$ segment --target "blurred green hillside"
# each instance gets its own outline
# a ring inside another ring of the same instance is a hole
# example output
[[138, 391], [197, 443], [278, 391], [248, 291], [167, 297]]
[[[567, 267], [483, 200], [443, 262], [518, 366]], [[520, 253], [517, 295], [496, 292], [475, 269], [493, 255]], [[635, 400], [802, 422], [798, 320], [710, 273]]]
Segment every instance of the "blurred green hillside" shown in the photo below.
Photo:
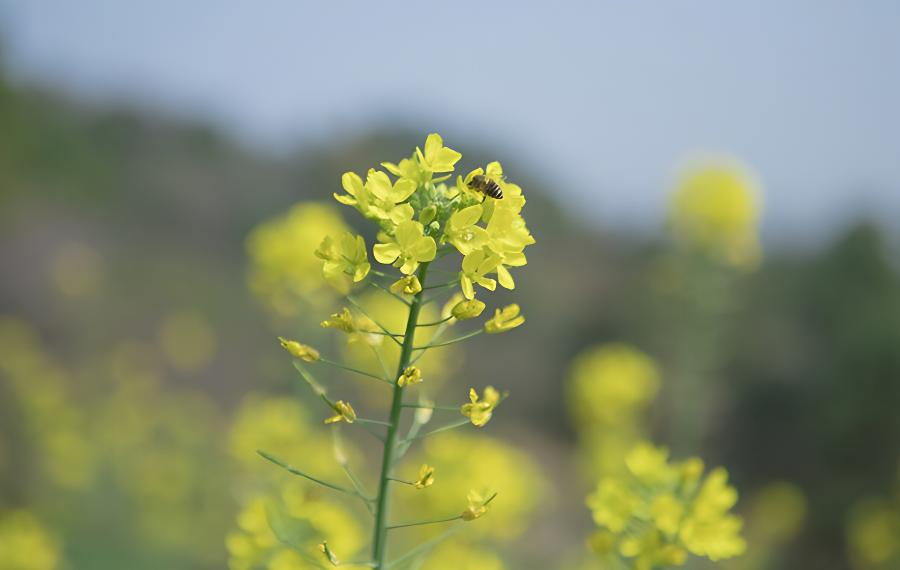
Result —
[[[846, 534], [850, 513], [862, 498], [894, 494], [900, 466], [900, 289], [895, 252], [876, 226], [863, 223], [851, 227], [818, 251], [806, 254], [766, 251], [757, 271], [732, 273], [674, 252], [663, 227], [655, 237], [622, 236], [573, 221], [559, 202], [562, 191], [510, 155], [454, 140], [453, 147], [467, 148], [466, 167], [496, 158], [528, 194], [528, 223], [537, 240], [514, 295], [528, 317], [527, 327], [470, 349], [453, 383], [460, 394], [472, 377], [494, 379], [514, 394], [490, 428], [540, 460], [557, 489], [556, 503], [532, 530], [546, 545], [528, 544], [524, 551], [551, 567], [560, 551], [581, 549], [592, 522], [582, 500], [592, 485], [578, 479], [571, 456], [576, 445], [562, 397], [571, 359], [592, 344], [622, 341], [638, 346], [660, 362], [664, 389], [651, 417], [655, 440], [682, 454], [700, 454], [711, 464], [725, 464], [744, 497], [775, 480], [788, 480], [802, 488], [810, 508], [800, 536], [768, 561], [766, 568], [850, 568]], [[388, 157], [400, 158], [423, 139], [428, 130], [375, 131], [359, 138], [321, 141], [276, 157], [240, 146], [209, 125], [138, 109], [85, 104], [37, 87], [25, 87], [0, 79], [0, 314], [30, 324], [57, 365], [73, 372], [66, 377], [74, 408], [105, 389], [97, 373], [101, 357], [131, 338], [156, 343], [168, 357], [161, 366], [162, 392], [202, 394], [216, 408], [195, 446], [221, 453], [223, 421], [247, 392], [292, 393], [292, 376], [272, 338], [323, 318], [318, 313], [293, 320], [273, 316], [248, 292], [245, 238], [253, 226], [303, 200], [329, 202], [345, 170], [362, 171]], [[223, 568], [223, 540], [233, 509], [228, 499], [208, 512], [211, 523], [196, 544], [205, 556], [193, 557], [187, 544], [166, 551], [129, 542], [129, 522], [142, 511], [115, 508], [118, 495], [101, 485], [75, 505], [89, 513], [91, 532], [69, 532], [79, 523], [47, 506], [34, 482], [42, 451], [29, 445], [27, 407], [15, 397], [10, 373], [0, 373], [0, 510], [31, 509], [46, 513], [74, 568]], [[688, 430], [678, 412], [697, 391], [680, 359], [702, 353], [704, 420]], [[184, 341], [165, 332], [186, 319], [198, 334]], [[228, 494], [227, 474], [205, 473], [214, 490]], [[122, 552], [107, 548], [97, 535], [115, 529]], [[201, 343], [180, 356], [183, 343]]]

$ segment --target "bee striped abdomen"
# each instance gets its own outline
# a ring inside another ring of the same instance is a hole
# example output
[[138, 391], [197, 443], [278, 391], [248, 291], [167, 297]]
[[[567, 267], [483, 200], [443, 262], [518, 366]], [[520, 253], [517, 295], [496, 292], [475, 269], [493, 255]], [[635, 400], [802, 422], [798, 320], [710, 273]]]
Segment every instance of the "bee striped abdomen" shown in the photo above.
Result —
[[469, 183], [469, 187], [474, 190], [484, 194], [495, 199], [503, 199], [503, 193], [499, 184], [495, 181], [482, 175], [475, 175]]

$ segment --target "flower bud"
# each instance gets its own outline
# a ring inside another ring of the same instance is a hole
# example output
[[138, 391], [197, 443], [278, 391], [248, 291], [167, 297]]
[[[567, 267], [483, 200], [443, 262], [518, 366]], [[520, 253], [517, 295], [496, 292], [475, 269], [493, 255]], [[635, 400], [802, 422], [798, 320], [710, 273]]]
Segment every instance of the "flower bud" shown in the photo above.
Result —
[[319, 351], [309, 346], [293, 340], [289, 340], [282, 337], [278, 337], [281, 345], [286, 351], [294, 357], [307, 362], [314, 362], [320, 359]]
[[476, 299], [469, 300], [463, 300], [456, 304], [451, 311], [452, 316], [459, 320], [465, 320], [477, 317], [482, 313], [486, 306], [483, 302]]

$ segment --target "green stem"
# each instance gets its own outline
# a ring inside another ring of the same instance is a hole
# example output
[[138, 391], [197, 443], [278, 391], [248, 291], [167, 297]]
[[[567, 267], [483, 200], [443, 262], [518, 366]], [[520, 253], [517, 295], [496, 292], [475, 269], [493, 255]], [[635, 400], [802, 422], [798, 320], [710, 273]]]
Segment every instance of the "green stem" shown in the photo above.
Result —
[[389, 530], [408, 527], [428, 525], [433, 524], [444, 523], [463, 519], [461, 515], [456, 515], [448, 518], [425, 521], [409, 523], [394, 525], [386, 527], [388, 531]]
[[265, 459], [281, 467], [292, 474], [302, 477], [323, 486], [339, 492], [358, 497], [365, 501], [369, 501], [370, 499], [357, 492], [319, 479], [301, 471], [279, 459], [261, 450], [257, 450], [258, 454]]
[[467, 420], [462, 420], [455, 423], [449, 424], [421, 434], [418, 434], [413, 437], [409, 437], [403, 441], [408, 442], [440, 433], [461, 427], [462, 427], [470, 423], [470, 419], [465, 419]]
[[[373, 533], [373, 559], [376, 569], [380, 570], [384, 568], [387, 548], [387, 522], [390, 503], [390, 480], [398, 441], [398, 433], [403, 401], [403, 388], [395, 383], [388, 427], [384, 447], [376, 504], [375, 523]], [[412, 354], [415, 332], [423, 297], [423, 291], [416, 294], [411, 302], [397, 370], [395, 377], [400, 377], [408, 365]], [[424, 285], [429, 263], [424, 263], [419, 266], [418, 275], [419, 282]]]
[[394, 384], [388, 379], [366, 371], [355, 368], [333, 361], [320, 357], [319, 362], [341, 369], [378, 380], [390, 384]]
[[426, 345], [414, 347], [413, 350], [426, 350], [430, 348], [445, 346], [461, 342], [483, 333], [483, 329], [479, 329], [453, 339], [441, 342], [434, 342]]

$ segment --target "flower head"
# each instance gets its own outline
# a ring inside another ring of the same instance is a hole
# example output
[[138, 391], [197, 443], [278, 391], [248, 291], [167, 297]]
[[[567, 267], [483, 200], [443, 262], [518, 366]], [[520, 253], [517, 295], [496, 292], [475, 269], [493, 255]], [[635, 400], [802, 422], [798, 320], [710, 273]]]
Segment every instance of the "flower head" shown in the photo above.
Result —
[[402, 277], [390, 286], [390, 291], [397, 295], [402, 294], [413, 295], [422, 291], [422, 286], [418, 279], [415, 275], [407, 275]]
[[491, 291], [496, 290], [496, 281], [486, 275], [496, 270], [497, 267], [501, 260], [499, 256], [481, 250], [477, 250], [465, 256], [462, 263], [462, 270], [460, 274], [460, 282], [463, 293], [466, 299], [475, 299], [475, 294], [474, 285], [477, 284]]
[[436, 243], [432, 237], [424, 235], [424, 230], [422, 224], [408, 219], [397, 226], [393, 238], [386, 236], [382, 236], [385, 243], [376, 244], [373, 251], [375, 257], [380, 263], [389, 264], [399, 267], [402, 273], [409, 275], [416, 271], [419, 263], [432, 261], [436, 254]]
[[343, 421], [349, 424], [353, 424], [357, 417], [356, 412], [350, 404], [341, 400], [339, 400], [332, 405], [335, 415], [324, 420], [325, 424], [337, 423]]
[[[740, 555], [747, 547], [740, 535], [742, 521], [728, 512], [737, 500], [737, 492], [727, 484], [727, 473], [721, 468], [712, 470], [698, 489], [697, 482], [702, 472], [702, 462], [695, 458], [679, 463], [669, 463], [667, 450], [643, 443], [635, 447], [625, 460], [627, 469], [621, 476], [609, 476], [601, 480], [596, 491], [586, 499], [595, 521], [605, 534], [600, 554], [610, 555], [616, 553], [634, 561], [635, 567], [652, 568], [683, 565], [689, 552], [715, 561]], [[605, 548], [611, 539], [616, 548]]]
[[419, 165], [421, 169], [433, 173], [452, 172], [457, 161], [463, 156], [458, 152], [443, 146], [443, 141], [439, 134], [433, 133], [426, 138], [424, 153], [417, 146], [416, 153], [419, 160]]
[[412, 207], [405, 202], [416, 189], [416, 181], [402, 178], [393, 183], [384, 172], [370, 169], [367, 174], [365, 185], [359, 176], [352, 172], [345, 173], [342, 177], [342, 184], [347, 194], [343, 195], [334, 194], [335, 199], [343, 204], [354, 206], [366, 217], [391, 225], [395, 225], [412, 218], [414, 212]]
[[414, 483], [415, 489], [423, 489], [429, 487], [434, 483], [434, 477], [435, 469], [427, 464], [423, 464], [419, 470], [418, 479]]
[[306, 362], [314, 362], [320, 359], [319, 351], [309, 346], [293, 340], [286, 339], [282, 337], [278, 337], [281, 345], [285, 350], [295, 358], [297, 358]]
[[337, 243], [329, 236], [325, 237], [316, 252], [316, 256], [323, 260], [323, 274], [328, 279], [335, 279], [347, 275], [352, 276], [354, 282], [359, 282], [367, 276], [371, 267], [368, 261], [366, 245], [362, 236], [355, 236], [349, 232], [345, 232]]
[[520, 315], [520, 307], [516, 304], [511, 304], [501, 309], [497, 309], [494, 317], [485, 323], [484, 328], [485, 332], [489, 334], [495, 334], [505, 332], [519, 326], [525, 322], [525, 317]]
[[496, 493], [493, 494], [486, 498], [479, 492], [472, 490], [467, 494], [468, 505], [461, 515], [461, 518], [465, 521], [471, 521], [481, 517], [487, 512], [489, 503], [496, 497]]
[[473, 205], [453, 213], [448, 220], [444, 230], [444, 240], [453, 245], [461, 254], [465, 256], [487, 245], [489, 235], [487, 230], [477, 225], [481, 218], [483, 209], [481, 205]]
[[415, 366], [408, 366], [403, 372], [397, 381], [398, 386], [402, 387], [420, 383], [423, 381], [421, 370]]
[[493, 411], [501, 400], [501, 394], [494, 388], [488, 385], [483, 392], [483, 398], [480, 398], [474, 388], [470, 388], [469, 396], [470, 402], [461, 406], [460, 410], [461, 414], [469, 418], [472, 424], [477, 427], [482, 427], [491, 419]]
[[348, 308], [344, 307], [340, 312], [332, 314], [329, 318], [321, 322], [320, 325], [324, 328], [333, 328], [346, 333], [351, 333], [355, 332], [356, 328], [351, 312]]

